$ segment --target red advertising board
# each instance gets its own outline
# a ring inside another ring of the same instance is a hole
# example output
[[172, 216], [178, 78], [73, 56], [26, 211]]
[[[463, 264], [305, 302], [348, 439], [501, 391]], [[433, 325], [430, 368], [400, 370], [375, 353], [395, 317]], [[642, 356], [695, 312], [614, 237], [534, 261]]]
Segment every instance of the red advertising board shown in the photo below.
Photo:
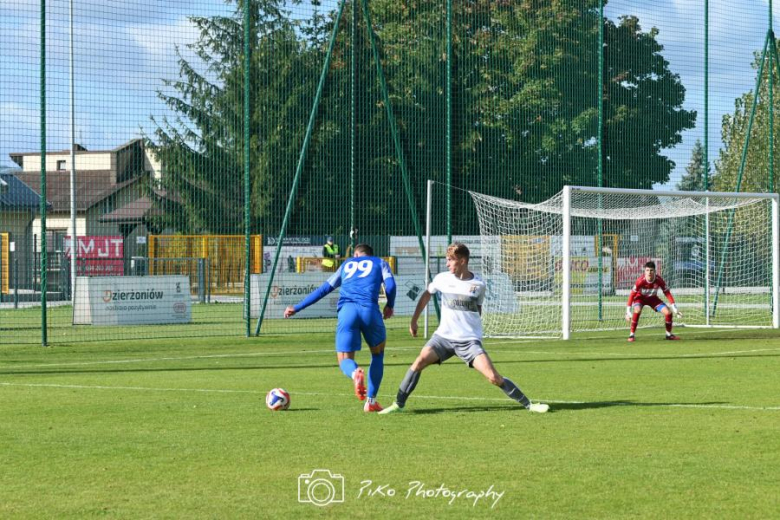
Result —
[[[124, 242], [122, 236], [78, 236], [77, 241], [77, 274], [81, 276], [120, 276], [124, 274], [124, 252], [123, 248]], [[70, 258], [71, 252], [71, 243], [70, 236], [66, 236], [64, 245], [66, 258]]]

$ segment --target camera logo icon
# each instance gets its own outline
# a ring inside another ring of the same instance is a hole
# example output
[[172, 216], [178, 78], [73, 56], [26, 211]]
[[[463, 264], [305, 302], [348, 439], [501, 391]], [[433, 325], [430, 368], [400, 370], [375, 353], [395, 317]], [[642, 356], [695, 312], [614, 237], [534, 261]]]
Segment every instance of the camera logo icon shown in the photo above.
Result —
[[344, 503], [344, 476], [337, 474], [333, 474], [329, 469], [317, 469], [308, 474], [301, 474], [298, 478], [298, 501], [301, 503], [311, 503], [317, 506], [325, 506], [332, 503]]

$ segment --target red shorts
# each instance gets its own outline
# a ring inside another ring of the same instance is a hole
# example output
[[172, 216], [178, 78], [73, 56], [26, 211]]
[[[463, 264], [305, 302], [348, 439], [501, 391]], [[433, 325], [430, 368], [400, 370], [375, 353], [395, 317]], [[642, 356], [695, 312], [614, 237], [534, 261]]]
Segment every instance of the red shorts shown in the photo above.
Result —
[[659, 312], [662, 307], [667, 306], [659, 297], [655, 296], [640, 296], [635, 299], [632, 306], [649, 306], [657, 312]]

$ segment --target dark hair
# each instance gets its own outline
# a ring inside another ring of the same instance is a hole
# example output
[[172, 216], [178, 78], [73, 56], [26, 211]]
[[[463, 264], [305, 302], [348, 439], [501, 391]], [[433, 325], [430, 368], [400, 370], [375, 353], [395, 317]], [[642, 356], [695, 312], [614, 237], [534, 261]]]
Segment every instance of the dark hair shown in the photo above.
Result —
[[359, 244], [355, 246], [354, 251], [355, 253], [360, 252], [364, 253], [367, 256], [374, 256], [373, 248], [370, 245], [366, 244]]
[[468, 260], [470, 256], [470, 252], [468, 248], [465, 244], [458, 242], [454, 242], [448, 247], [446, 252], [447, 256], [454, 256], [458, 258], [464, 258]]
[[643, 266], [646, 268], [651, 268], [655, 270], [656, 268], [656, 266], [654, 262], [653, 261], [649, 261]]

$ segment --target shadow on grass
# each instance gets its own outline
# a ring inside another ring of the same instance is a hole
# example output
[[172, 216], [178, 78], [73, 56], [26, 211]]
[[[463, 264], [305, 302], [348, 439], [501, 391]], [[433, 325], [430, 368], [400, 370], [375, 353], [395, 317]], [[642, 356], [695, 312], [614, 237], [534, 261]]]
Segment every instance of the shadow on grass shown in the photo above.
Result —
[[617, 401], [600, 401], [576, 403], [550, 403], [550, 412], [568, 410], [579, 410], [594, 409], [625, 406], [632, 407], [658, 407], [681, 406], [699, 406], [720, 405], [729, 404], [724, 402], [707, 402], [685, 403], [676, 402], [674, 403], [652, 402], [640, 402], [625, 400], [619, 400]]
[[[626, 406], [631, 407], [640, 407], [701, 406], [720, 405], [729, 404], [724, 402], [667, 403], [661, 402], [640, 402], [625, 400], [617, 401], [600, 401], [576, 403], [550, 403], [550, 410], [546, 413], [553, 413], [563, 411], [573, 411]], [[438, 408], [416, 409], [412, 409], [405, 411], [411, 414], [427, 414], [471, 412], [483, 412], [502, 411], [526, 413], [530, 413], [518, 406], [504, 405], [481, 406], [459, 406]]]
[[506, 412], [525, 412], [520, 406], [514, 406], [510, 405], [494, 405], [484, 406], [480, 405], [472, 406], [459, 406], [440, 408], [412, 409], [405, 410], [405, 413], [422, 415], [429, 414], [448, 413], [453, 412], [457, 413], [464, 412], [468, 413], [479, 412], [508, 411]]

